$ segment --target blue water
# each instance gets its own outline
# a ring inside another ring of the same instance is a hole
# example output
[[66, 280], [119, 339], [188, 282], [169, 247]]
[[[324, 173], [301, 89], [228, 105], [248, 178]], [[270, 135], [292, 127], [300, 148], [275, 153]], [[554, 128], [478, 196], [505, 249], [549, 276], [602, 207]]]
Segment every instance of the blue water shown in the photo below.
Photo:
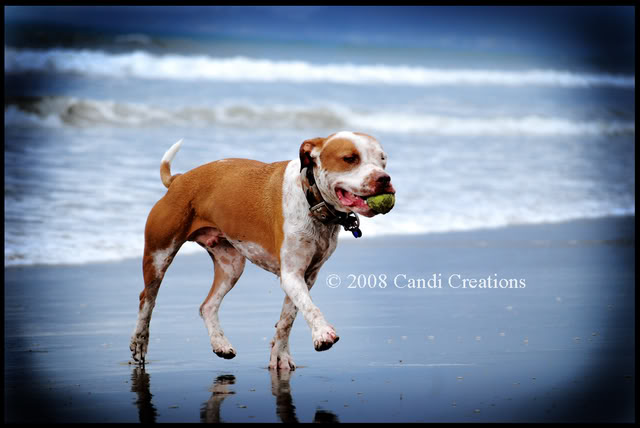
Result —
[[[5, 52], [5, 265], [78, 263], [140, 256], [144, 223], [151, 207], [165, 192], [157, 174], [162, 155], [179, 138], [186, 140], [172, 167], [178, 173], [212, 160], [227, 157], [248, 157], [268, 162], [295, 158], [302, 140], [347, 129], [377, 136], [390, 157], [388, 169], [397, 190], [397, 204], [392, 214], [363, 221], [364, 235], [426, 233], [635, 214], [635, 73], [632, 42], [626, 37], [633, 8], [602, 9], [601, 14], [611, 32], [597, 40], [580, 35], [591, 34], [594, 15], [581, 9], [531, 10], [435, 8], [402, 9], [394, 8], [215, 8], [209, 9], [75, 8], [76, 13], [64, 14], [55, 8], [7, 8]], [[530, 22], [528, 15], [544, 17], [545, 32]], [[573, 33], [560, 25], [567, 16], [575, 18]], [[174, 26], [161, 26], [171, 18]]]

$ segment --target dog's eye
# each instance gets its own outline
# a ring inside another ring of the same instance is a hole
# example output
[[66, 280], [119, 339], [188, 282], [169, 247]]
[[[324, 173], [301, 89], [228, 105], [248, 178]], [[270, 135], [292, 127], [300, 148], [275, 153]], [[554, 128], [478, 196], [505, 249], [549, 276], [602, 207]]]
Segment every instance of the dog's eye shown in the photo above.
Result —
[[346, 156], [342, 159], [346, 162], [350, 164], [356, 163], [359, 160], [358, 155], [354, 154], [350, 156]]

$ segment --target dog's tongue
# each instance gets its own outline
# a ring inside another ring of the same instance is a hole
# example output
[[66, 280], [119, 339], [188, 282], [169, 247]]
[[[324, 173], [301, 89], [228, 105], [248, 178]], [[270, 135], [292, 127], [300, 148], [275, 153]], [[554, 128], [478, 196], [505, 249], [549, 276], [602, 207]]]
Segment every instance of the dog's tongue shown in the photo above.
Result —
[[342, 189], [337, 189], [337, 195], [340, 201], [343, 206], [367, 207], [366, 201], [363, 199], [352, 193]]

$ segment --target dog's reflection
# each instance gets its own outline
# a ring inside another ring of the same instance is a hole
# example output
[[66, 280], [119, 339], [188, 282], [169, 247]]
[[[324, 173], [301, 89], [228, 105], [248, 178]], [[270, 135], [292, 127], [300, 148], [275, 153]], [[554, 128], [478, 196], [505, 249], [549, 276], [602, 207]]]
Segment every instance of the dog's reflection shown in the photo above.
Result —
[[[276, 414], [283, 423], [299, 423], [292, 397], [290, 383], [291, 371], [281, 371], [269, 370], [271, 381], [271, 391], [276, 400]], [[210, 388], [211, 396], [201, 407], [200, 416], [201, 422], [213, 423], [224, 422], [221, 416], [221, 404], [229, 396], [236, 393], [230, 386], [236, 384], [236, 377], [230, 374], [225, 374], [217, 377]], [[138, 408], [140, 423], [151, 423], [156, 422], [157, 412], [151, 401], [152, 397], [150, 390], [150, 376], [146, 373], [144, 368], [134, 367], [132, 375], [132, 386], [131, 390], [137, 394], [137, 399], [135, 403]], [[313, 422], [326, 422], [335, 423], [339, 422], [337, 416], [329, 411], [318, 409], [315, 414]]]
[[[298, 423], [298, 421], [291, 393], [290, 379], [292, 371], [283, 371], [269, 370], [271, 378], [271, 387], [272, 393], [276, 398], [276, 414], [283, 423]], [[339, 422], [337, 416], [331, 412], [325, 410], [317, 409], [314, 418], [313, 423], [335, 423]]]
[[[292, 371], [283, 371], [269, 370], [271, 378], [271, 385], [272, 393], [276, 398], [276, 414], [283, 423], [298, 423], [298, 421], [291, 393], [290, 379]], [[336, 415], [329, 411], [317, 409], [313, 421], [315, 423], [338, 423], [339, 421]]]
[[271, 387], [272, 393], [276, 398], [276, 413], [277, 415], [283, 423], [297, 423], [299, 422], [296, 415], [295, 408], [291, 394], [290, 380], [291, 372], [287, 370], [282, 372], [275, 370], [269, 370], [271, 378]]
[[214, 423], [224, 422], [223, 421], [220, 416], [220, 408], [223, 401], [230, 395], [236, 394], [235, 392], [229, 389], [227, 386], [235, 384], [235, 376], [228, 374], [217, 376], [210, 390], [212, 394], [208, 401], [203, 404], [200, 415], [201, 422]]
[[156, 423], [157, 411], [151, 401], [152, 395], [150, 392], [150, 376], [145, 371], [144, 367], [134, 367], [131, 378], [132, 382], [131, 387], [131, 391], [136, 393], [137, 397], [135, 404], [138, 408], [139, 412], [139, 418], [141, 423]]

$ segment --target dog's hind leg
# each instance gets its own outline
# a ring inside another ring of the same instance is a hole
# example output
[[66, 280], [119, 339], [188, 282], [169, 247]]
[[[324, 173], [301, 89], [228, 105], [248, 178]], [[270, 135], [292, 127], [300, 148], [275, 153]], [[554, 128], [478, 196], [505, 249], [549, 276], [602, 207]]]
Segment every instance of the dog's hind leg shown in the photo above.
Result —
[[138, 316], [138, 320], [132, 336], [130, 348], [134, 360], [138, 363], [144, 364], [148, 346], [149, 338], [149, 328], [152, 312], [154, 308], [159, 288], [165, 273], [168, 267], [172, 261], [179, 248], [170, 246], [163, 250], [152, 251], [145, 249], [145, 253], [143, 257], [143, 266], [145, 286], [139, 297], [140, 301]]
[[148, 218], [145, 230], [145, 247], [143, 257], [143, 266], [144, 288], [139, 297], [139, 306], [138, 319], [131, 340], [130, 349], [135, 362], [144, 364], [149, 342], [149, 328], [152, 312], [154, 308], [159, 288], [165, 273], [181, 246], [186, 240], [184, 236], [185, 231], [180, 218], [174, 214], [174, 210], [164, 197], [154, 206]]
[[200, 307], [200, 313], [208, 330], [213, 352], [221, 358], [230, 359], [236, 357], [236, 352], [224, 334], [219, 322], [218, 311], [224, 297], [234, 286], [243, 272], [246, 258], [238, 252], [228, 241], [222, 239], [213, 243], [209, 240], [208, 246], [202, 243], [205, 239], [196, 239], [209, 252], [214, 264], [214, 280], [208, 295]]

